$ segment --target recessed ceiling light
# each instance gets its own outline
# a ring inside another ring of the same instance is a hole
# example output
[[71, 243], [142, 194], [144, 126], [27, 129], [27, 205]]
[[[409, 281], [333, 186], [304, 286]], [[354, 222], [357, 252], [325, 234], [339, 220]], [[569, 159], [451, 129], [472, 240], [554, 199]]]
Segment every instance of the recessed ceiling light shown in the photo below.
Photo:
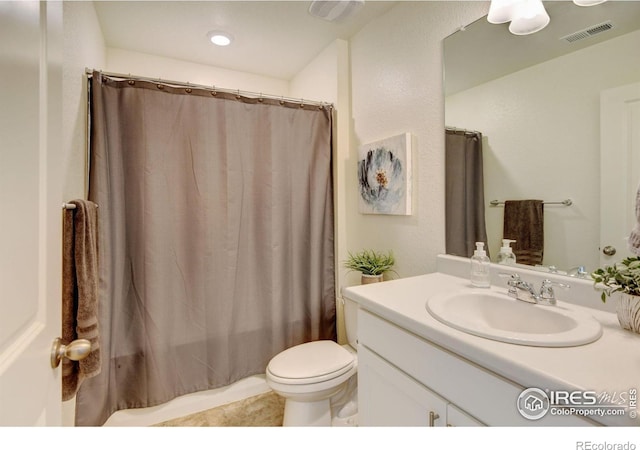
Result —
[[207, 35], [211, 42], [216, 45], [221, 46], [225, 46], [229, 45], [232, 41], [232, 36], [227, 33], [220, 31], [210, 31]]

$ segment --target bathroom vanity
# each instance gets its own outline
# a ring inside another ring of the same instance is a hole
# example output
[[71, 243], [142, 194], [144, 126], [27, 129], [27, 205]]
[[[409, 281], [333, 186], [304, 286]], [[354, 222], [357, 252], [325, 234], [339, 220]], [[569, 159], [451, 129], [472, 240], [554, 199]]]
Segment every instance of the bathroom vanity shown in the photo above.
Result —
[[[590, 281], [566, 278], [561, 281], [572, 285], [571, 289], [557, 291], [557, 306], [522, 304], [528, 308], [553, 308], [598, 322], [602, 331], [587, 344], [564, 346], [559, 342], [524, 345], [482, 337], [453, 327], [435, 318], [427, 309], [429, 299], [446, 293], [488, 291], [481, 288], [473, 288], [463, 274], [468, 272], [469, 260], [445, 255], [438, 257], [438, 273], [342, 289], [343, 296], [358, 303], [358, 391], [359, 426], [640, 426], [634, 398], [640, 387], [640, 335], [621, 329], [614, 314], [604, 308]], [[544, 416], [534, 420], [527, 418], [518, 410], [521, 395], [527, 388], [537, 388], [551, 396], [574, 393], [575, 404], [591, 404], [593, 414], [586, 416], [571, 413], [550, 403]], [[497, 273], [515, 272], [539, 286], [542, 279], [550, 276], [530, 270], [492, 265], [492, 293], [511, 301], [520, 302], [507, 297], [506, 279]], [[610, 411], [619, 406], [624, 415], [599, 415], [599, 411]]]

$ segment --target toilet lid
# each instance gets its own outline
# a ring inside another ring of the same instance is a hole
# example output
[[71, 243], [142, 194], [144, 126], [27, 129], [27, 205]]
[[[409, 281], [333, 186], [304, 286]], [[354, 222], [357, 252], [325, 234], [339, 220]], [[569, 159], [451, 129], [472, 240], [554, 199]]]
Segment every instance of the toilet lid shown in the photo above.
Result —
[[335, 377], [349, 370], [354, 362], [354, 356], [340, 345], [330, 340], [324, 340], [305, 343], [290, 348], [275, 356], [268, 365], [268, 371], [277, 377], [289, 379], [306, 379], [322, 377], [331, 373]]

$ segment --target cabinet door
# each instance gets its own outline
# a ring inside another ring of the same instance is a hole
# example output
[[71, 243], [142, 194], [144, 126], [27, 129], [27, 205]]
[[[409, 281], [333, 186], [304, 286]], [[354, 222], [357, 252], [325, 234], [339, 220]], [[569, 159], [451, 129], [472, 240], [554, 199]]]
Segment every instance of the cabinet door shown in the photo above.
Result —
[[472, 427], [485, 426], [484, 424], [452, 404], [447, 404], [447, 418], [446, 423], [448, 427]]
[[446, 406], [446, 401], [363, 346], [358, 348], [358, 382], [359, 426], [445, 426]]

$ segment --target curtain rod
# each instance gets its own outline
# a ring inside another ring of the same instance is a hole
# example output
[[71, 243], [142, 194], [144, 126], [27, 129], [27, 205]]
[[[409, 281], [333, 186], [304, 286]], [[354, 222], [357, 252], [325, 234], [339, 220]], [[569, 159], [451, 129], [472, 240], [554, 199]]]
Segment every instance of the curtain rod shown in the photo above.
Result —
[[[572, 200], [570, 199], [566, 199], [562, 201], [556, 201], [550, 202], [544, 201], [543, 204], [555, 204], [567, 206], [571, 206], [572, 204]], [[491, 206], [497, 206], [505, 203], [497, 200], [493, 200], [489, 202]]]
[[[213, 92], [218, 92], [239, 95], [252, 98], [260, 98], [276, 100], [303, 105], [309, 105], [311, 106], [326, 107], [333, 110], [334, 104], [327, 102], [316, 101], [300, 98], [295, 98], [248, 91], [236, 90], [221, 88], [214, 85], [210, 86], [185, 82], [146, 77], [128, 74], [123, 74], [94, 70], [107, 77], [128, 80], [152, 82], [158, 83], [172, 87], [197, 88]], [[93, 76], [94, 69], [85, 68], [85, 73], [89, 79]]]

